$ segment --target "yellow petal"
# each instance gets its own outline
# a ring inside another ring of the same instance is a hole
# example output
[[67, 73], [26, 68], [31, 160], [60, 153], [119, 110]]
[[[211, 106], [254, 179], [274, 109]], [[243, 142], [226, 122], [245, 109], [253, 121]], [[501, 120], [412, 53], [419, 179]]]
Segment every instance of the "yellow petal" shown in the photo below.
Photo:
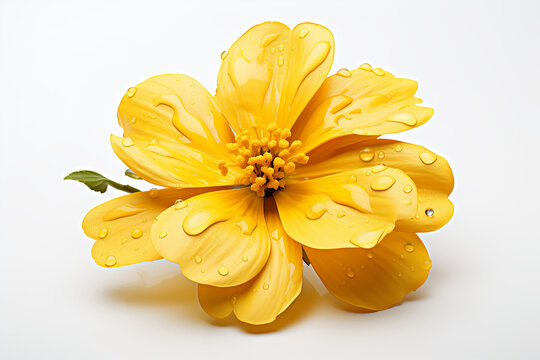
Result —
[[92, 209], [85, 217], [83, 221], [83, 229], [86, 235], [96, 240], [92, 249], [92, 255], [96, 263], [101, 266], [112, 267], [124, 266], [141, 262], [154, 260], [162, 258], [153, 247], [150, 236], [150, 229], [153, 221], [159, 213], [171, 206], [178, 199], [183, 199], [215, 189], [209, 188], [191, 189], [179, 190], [165, 189], [134, 193], [110, 200]]
[[[210, 192], [189, 199], [181, 206], [172, 206], [160, 214], [156, 223], [152, 226], [151, 235], [156, 250], [165, 258], [178, 264], [186, 277], [198, 283], [222, 287], [239, 285], [253, 278], [263, 267], [267, 260], [270, 248], [268, 234], [264, 220], [264, 199], [259, 197], [248, 188]], [[245, 256], [249, 261], [243, 261]]]
[[130, 89], [123, 98], [118, 110], [118, 120], [124, 131], [124, 138], [112, 137], [111, 141], [115, 152], [126, 165], [146, 180], [162, 186], [174, 187], [219, 186], [234, 183], [234, 172], [226, 177], [222, 176], [218, 166], [220, 160], [230, 161], [225, 144], [234, 141], [233, 135], [226, 121], [220, 113], [212, 96], [196, 80], [184, 75], [170, 74], [153, 77]]
[[320, 25], [308, 23], [299, 24], [291, 31], [286, 25], [276, 22], [267, 22], [253, 27], [238, 39], [225, 54], [219, 73], [216, 98], [225, 116], [233, 128], [238, 133], [253, 126], [274, 122], [281, 128], [290, 128], [329, 72], [333, 59], [334, 43], [332, 35], [329, 30]]
[[224, 318], [234, 311], [237, 318], [244, 322], [252, 324], [263, 324], [271, 322], [292, 303], [301, 291], [302, 277], [302, 251], [300, 245], [288, 237], [283, 229], [274, 202], [270, 198], [265, 204], [265, 216], [266, 224], [271, 241], [271, 248], [268, 261], [262, 271], [256, 277], [245, 284], [233, 287], [222, 288], [206, 285], [199, 285], [198, 290], [200, 304], [208, 314], [217, 318]]
[[[392, 231], [397, 220], [412, 218], [416, 212], [417, 202], [416, 187], [411, 179], [400, 170], [379, 166], [375, 167], [353, 170], [315, 179], [288, 184], [286, 188], [273, 194], [276, 201], [284, 228], [293, 239], [309, 247], [324, 249], [352, 247], [372, 248], [387, 234]], [[406, 186], [411, 188], [410, 192], [402, 191]]]
[[414, 97], [418, 85], [414, 80], [396, 78], [390, 73], [379, 69], [374, 71], [364, 66], [359, 69], [346, 72], [347, 76], [342, 72], [328, 77], [306, 107], [292, 130], [293, 137], [303, 142], [302, 152], [309, 152], [319, 145], [332, 139], [352, 134], [360, 135], [365, 137], [376, 136], [404, 131], [422, 125], [432, 116], [433, 110], [429, 108], [417, 106], [422, 100]]
[[376, 139], [342, 147], [335, 143], [333, 149], [327, 149], [325, 155], [311, 158], [308, 166], [300, 167], [296, 170], [295, 177], [299, 181], [306, 177], [314, 178], [359, 168], [371, 167], [380, 164], [399, 169], [406, 173], [416, 184], [418, 191], [418, 208], [414, 218], [399, 220], [396, 225], [396, 231], [415, 232], [422, 232], [433, 231], [445, 225], [453, 215], [453, 206], [448, 197], [453, 190], [454, 182], [452, 171], [448, 163], [443, 157], [432, 152], [421, 146], [390, 140]]
[[405, 295], [421, 286], [427, 278], [431, 267], [431, 261], [424, 245], [416, 234], [393, 232], [386, 236], [384, 240], [371, 250], [361, 249], [348, 249], [320, 250], [304, 247], [314, 269], [329, 291], [338, 298], [357, 307], [372, 310], [381, 310], [386, 309], [400, 302]]

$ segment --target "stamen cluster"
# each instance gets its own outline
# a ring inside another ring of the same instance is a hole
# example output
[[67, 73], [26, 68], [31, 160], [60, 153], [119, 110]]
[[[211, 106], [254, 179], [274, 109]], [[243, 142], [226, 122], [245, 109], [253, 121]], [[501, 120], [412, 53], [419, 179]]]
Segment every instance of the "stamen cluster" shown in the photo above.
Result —
[[294, 173], [297, 164], [306, 164], [310, 158], [303, 153], [299, 152], [302, 142], [297, 140], [290, 143], [287, 139], [291, 136], [291, 132], [288, 128], [282, 129], [277, 127], [276, 123], [269, 123], [261, 134], [256, 129], [243, 131], [241, 135], [235, 136], [235, 142], [226, 144], [227, 150], [236, 156], [233, 163], [227, 164], [224, 160], [218, 163], [221, 173], [226, 176], [230, 167], [238, 167], [242, 169], [242, 174], [235, 179], [235, 183], [239, 185], [249, 185], [252, 191], [256, 192], [258, 196], [263, 197], [285, 186], [284, 178], [286, 174]]

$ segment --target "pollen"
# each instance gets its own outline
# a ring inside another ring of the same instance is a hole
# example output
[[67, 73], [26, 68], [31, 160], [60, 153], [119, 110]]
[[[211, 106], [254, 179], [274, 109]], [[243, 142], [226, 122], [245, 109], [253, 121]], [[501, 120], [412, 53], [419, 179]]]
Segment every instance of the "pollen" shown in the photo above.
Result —
[[234, 161], [230, 163], [219, 161], [218, 166], [223, 176], [227, 175], [230, 167], [239, 167], [243, 173], [235, 178], [235, 184], [249, 186], [252, 191], [256, 192], [258, 196], [263, 197], [285, 187], [285, 176], [293, 173], [298, 165], [302, 165], [308, 163], [309, 157], [299, 151], [302, 145], [301, 141], [296, 140], [291, 142], [287, 139], [291, 138], [291, 132], [288, 128], [282, 129], [277, 127], [276, 123], [271, 123], [261, 129], [244, 130], [240, 135], [236, 135], [235, 142], [226, 144], [227, 150], [234, 155]]

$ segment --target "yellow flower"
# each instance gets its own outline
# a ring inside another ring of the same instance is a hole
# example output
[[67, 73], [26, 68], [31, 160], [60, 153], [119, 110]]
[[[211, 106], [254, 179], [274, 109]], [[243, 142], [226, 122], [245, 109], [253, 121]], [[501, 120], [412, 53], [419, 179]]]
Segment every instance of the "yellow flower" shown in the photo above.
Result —
[[128, 90], [118, 108], [118, 120], [124, 131], [123, 138], [111, 136], [113, 150], [127, 166], [144, 179], [165, 188], [130, 194], [107, 202], [90, 211], [82, 223], [85, 233], [96, 240], [92, 250], [93, 257], [100, 266], [115, 267], [164, 258], [177, 263], [185, 276], [198, 284], [199, 299], [204, 310], [214, 317], [223, 318], [232, 312], [243, 322], [261, 324], [273, 321], [300, 293], [302, 281], [302, 247], [318, 275], [331, 293], [348, 303], [364, 309], [379, 310], [389, 308], [423, 284], [432, 266], [427, 251], [416, 233], [436, 230], [448, 222], [453, 213], [453, 204], [447, 199], [453, 188], [452, 172], [446, 160], [421, 146], [390, 140], [377, 139], [380, 135], [400, 132], [422, 125], [432, 116], [432, 109], [416, 105], [422, 101], [414, 96], [418, 84], [414, 81], [395, 77], [387, 71], [364, 64], [354, 70], [342, 69], [328, 78], [334, 54], [334, 40], [329, 30], [317, 24], [303, 23], [291, 30], [280, 22], [266, 22], [250, 29], [223, 54], [215, 97], [187, 75], [170, 74], [153, 77]]

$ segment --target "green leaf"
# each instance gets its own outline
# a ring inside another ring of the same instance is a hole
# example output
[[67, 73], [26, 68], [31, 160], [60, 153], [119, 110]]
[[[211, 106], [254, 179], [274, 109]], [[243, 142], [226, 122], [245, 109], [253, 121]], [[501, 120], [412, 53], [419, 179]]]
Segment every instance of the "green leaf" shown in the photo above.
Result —
[[94, 191], [102, 193], [106, 192], [109, 185], [116, 189], [124, 191], [130, 193], [141, 191], [128, 185], [120, 184], [111, 180], [96, 172], [88, 170], [83, 170], [77, 171], [71, 173], [64, 178], [64, 180], [75, 180], [80, 182], [84, 184], [89, 188]]

